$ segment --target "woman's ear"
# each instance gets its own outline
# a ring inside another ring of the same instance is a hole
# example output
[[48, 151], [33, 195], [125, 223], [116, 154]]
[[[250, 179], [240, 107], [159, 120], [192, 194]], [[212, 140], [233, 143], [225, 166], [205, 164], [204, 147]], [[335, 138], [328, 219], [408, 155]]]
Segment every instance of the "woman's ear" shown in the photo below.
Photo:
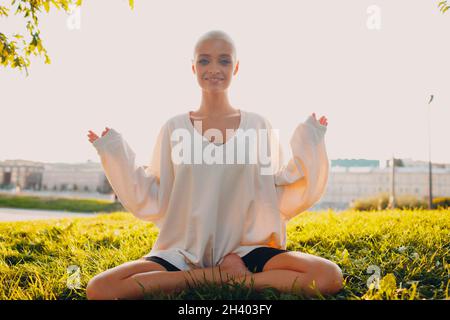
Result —
[[239, 59], [236, 64], [235, 69], [233, 73], [233, 75], [236, 75], [239, 69]]
[[195, 75], [195, 68], [193, 60], [192, 61], [192, 70]]

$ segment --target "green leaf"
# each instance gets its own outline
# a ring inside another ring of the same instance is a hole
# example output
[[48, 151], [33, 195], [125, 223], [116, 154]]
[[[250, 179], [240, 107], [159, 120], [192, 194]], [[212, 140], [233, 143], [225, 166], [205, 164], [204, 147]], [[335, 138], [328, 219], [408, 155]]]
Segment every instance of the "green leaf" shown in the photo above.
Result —
[[50, 5], [48, 1], [45, 1], [43, 4], [46, 11], [48, 14], [50, 7]]
[[129, 4], [132, 9], [134, 9], [134, 0], [129, 0]]

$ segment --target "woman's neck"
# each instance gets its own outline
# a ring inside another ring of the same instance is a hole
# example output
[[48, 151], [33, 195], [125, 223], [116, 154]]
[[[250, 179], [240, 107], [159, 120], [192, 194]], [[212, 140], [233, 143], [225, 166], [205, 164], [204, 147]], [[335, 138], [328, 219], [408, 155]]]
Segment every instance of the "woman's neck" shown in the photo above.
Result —
[[237, 109], [233, 108], [229, 102], [228, 97], [226, 91], [218, 92], [212, 92], [202, 91], [202, 98], [201, 103], [199, 109], [194, 112], [195, 115], [200, 116], [204, 116], [213, 117], [232, 113], [237, 112]]

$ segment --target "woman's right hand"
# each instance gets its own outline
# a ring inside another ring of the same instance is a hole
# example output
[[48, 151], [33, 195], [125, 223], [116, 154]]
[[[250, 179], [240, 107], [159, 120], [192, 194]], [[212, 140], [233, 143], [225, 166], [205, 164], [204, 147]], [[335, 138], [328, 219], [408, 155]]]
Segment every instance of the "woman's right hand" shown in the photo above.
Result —
[[[88, 133], [89, 141], [92, 143], [98, 139], [99, 138], [97, 134], [90, 130], [89, 131], [89, 135]], [[111, 129], [107, 127], [105, 127], [105, 129], [102, 133], [102, 137]]]

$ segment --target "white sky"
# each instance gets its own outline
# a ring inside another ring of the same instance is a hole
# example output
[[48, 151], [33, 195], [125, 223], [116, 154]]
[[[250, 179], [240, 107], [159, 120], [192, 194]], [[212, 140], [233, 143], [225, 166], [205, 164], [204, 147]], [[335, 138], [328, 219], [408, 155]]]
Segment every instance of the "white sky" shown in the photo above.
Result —
[[[234, 1], [135, 1], [135, 9], [131, 11], [126, 0], [85, 0], [81, 12], [80, 29], [71, 30], [67, 25], [67, 14], [51, 9], [50, 14], [41, 14], [41, 34], [53, 63], [46, 66], [43, 58], [33, 59], [28, 78], [22, 73], [0, 67], [0, 160], [15, 159], [55, 162], [83, 162], [89, 159], [100, 161], [87, 136], [89, 128], [99, 135], [106, 125], [121, 132], [136, 154], [137, 165], [149, 162], [159, 127], [171, 116], [196, 109], [200, 103], [201, 91], [191, 70], [191, 57], [194, 44], [199, 36], [212, 29], [222, 29], [236, 41], [240, 69], [229, 90], [230, 102], [234, 107], [263, 114], [278, 129], [286, 157], [290, 154], [288, 142], [295, 127], [313, 112], [327, 116], [329, 124], [325, 139], [329, 158], [361, 158], [386, 160], [392, 156], [428, 160], [427, 111], [429, 95], [434, 94], [431, 117], [431, 154], [433, 162], [450, 162], [450, 73], [448, 32], [450, 28], [450, 11], [442, 16], [435, 1], [331, 1], [264, 1], [258, 0]], [[14, 17], [0, 20], [0, 31], [7, 34], [25, 29], [22, 20]], [[376, 5], [380, 10], [380, 30], [372, 30], [367, 27], [369, 5]], [[3, 5], [11, 1], [0, 0]]]

